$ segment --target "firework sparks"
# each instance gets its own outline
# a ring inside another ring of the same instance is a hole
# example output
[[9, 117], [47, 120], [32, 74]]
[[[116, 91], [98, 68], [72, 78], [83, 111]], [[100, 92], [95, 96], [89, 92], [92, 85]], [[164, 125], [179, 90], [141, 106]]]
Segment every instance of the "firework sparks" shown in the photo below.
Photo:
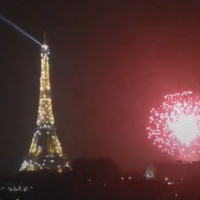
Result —
[[149, 136], [149, 139], [153, 139], [153, 144], [158, 146], [163, 152], [166, 152], [174, 156], [178, 156], [185, 160], [191, 158], [200, 153], [200, 99], [198, 95], [194, 95], [191, 91], [187, 91], [187, 92], [172, 94], [164, 96], [164, 100], [162, 104], [157, 108], [153, 108], [150, 113], [149, 124], [147, 128]]

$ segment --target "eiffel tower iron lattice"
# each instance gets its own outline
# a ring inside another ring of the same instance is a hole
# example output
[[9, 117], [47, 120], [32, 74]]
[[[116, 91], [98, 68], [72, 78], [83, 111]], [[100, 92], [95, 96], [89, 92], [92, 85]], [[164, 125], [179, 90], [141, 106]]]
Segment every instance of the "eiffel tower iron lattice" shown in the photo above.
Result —
[[28, 155], [21, 165], [20, 171], [33, 171], [45, 169], [52, 169], [61, 172], [65, 169], [70, 170], [71, 168], [68, 161], [66, 157], [63, 153], [62, 148], [57, 135], [54, 123], [54, 119], [52, 106], [51, 89], [50, 80], [49, 57], [50, 52], [47, 44], [46, 43], [46, 37], [44, 43], [41, 47], [41, 66], [40, 87], [39, 106], [38, 110], [37, 125], [28, 154]]

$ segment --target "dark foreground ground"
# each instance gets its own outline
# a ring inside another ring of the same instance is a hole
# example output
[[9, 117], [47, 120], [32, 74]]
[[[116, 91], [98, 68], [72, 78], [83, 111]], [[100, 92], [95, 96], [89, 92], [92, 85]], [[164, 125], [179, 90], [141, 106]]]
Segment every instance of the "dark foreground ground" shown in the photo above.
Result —
[[113, 199], [122, 199], [127, 200], [131, 199], [138, 200], [173, 200], [177, 199], [184, 200], [196, 200], [200, 199], [200, 192], [198, 186], [194, 187], [191, 183], [188, 185], [168, 185], [155, 180], [131, 179], [121, 180], [120, 178], [115, 180], [99, 180], [85, 179], [76, 175], [72, 173], [60, 174], [48, 173], [41, 176], [37, 174], [33, 174], [33, 177], [28, 176], [24, 176], [19, 178], [10, 180], [2, 187], [1, 194], [1, 199], [4, 200], [38, 200], [44, 199], [51, 200], [71, 200], [92, 199], [96, 200]]
[[[182, 178], [178, 181], [174, 182], [168, 180], [164, 182], [162, 179], [152, 180], [146, 180], [139, 172], [131, 175], [126, 175], [121, 173], [118, 167], [114, 162], [104, 159], [99, 160], [94, 160], [90, 161], [86, 160], [78, 160], [73, 165], [73, 170], [67, 172], [59, 173], [47, 170], [35, 172], [24, 172], [18, 173], [11, 177], [4, 176], [0, 176], [0, 200], [39, 200], [43, 199], [52, 200], [80, 200], [84, 199], [93, 200], [115, 200], [172, 200], [200, 200], [200, 191], [199, 187], [200, 183], [200, 176], [190, 176]], [[197, 171], [197, 173], [200, 171], [192, 169], [191, 172]], [[170, 172], [169, 175], [173, 173]]]

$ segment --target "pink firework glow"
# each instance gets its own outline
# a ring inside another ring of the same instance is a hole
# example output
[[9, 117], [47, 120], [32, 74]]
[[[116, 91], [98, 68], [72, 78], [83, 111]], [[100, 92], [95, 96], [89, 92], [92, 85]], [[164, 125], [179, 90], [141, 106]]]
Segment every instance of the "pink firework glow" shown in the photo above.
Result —
[[198, 95], [194, 95], [191, 91], [186, 91], [186, 92], [167, 95], [165, 96], [162, 104], [157, 108], [153, 108], [150, 113], [149, 124], [147, 128], [149, 136], [149, 139], [153, 139], [153, 144], [158, 146], [162, 151], [174, 156], [179, 159], [187, 161], [191, 160], [190, 161], [199, 159], [200, 151], [200, 99]]

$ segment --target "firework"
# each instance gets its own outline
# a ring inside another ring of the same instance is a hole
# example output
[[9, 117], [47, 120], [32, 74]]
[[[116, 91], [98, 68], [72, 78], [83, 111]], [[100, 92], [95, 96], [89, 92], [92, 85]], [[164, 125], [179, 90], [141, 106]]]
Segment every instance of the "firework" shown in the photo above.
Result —
[[149, 126], [147, 127], [149, 139], [152, 139], [154, 145], [157, 145], [162, 151], [174, 156], [178, 157], [184, 160], [196, 158], [200, 153], [200, 99], [198, 95], [194, 95], [191, 91], [185, 91], [187, 92], [165, 95], [162, 104], [158, 108], [154, 108], [150, 111]]

